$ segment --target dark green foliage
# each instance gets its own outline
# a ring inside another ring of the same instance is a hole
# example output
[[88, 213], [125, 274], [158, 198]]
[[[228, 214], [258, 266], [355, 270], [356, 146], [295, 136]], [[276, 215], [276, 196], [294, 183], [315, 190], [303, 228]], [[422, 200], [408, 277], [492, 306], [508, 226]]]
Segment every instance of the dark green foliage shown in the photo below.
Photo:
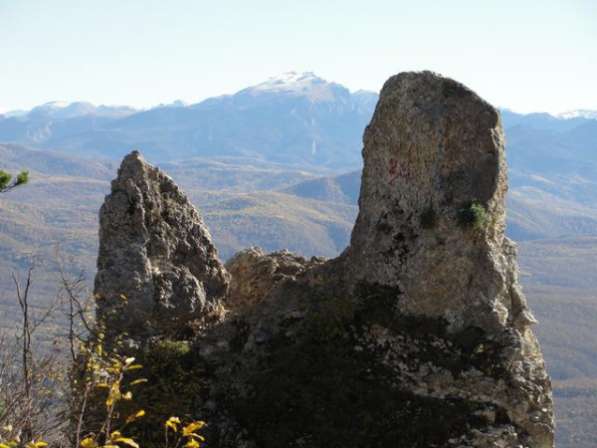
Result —
[[15, 185], [19, 185], [27, 183], [29, 179], [29, 172], [27, 171], [21, 171], [17, 176], [16, 180]]
[[12, 177], [12, 175], [2, 170], [0, 170], [0, 190], [2, 190], [6, 188], [9, 184]]
[[423, 211], [420, 216], [420, 222], [421, 226], [425, 229], [431, 229], [435, 227], [437, 223], [437, 215], [433, 207], [431, 205]]
[[29, 179], [29, 171], [21, 171], [17, 176], [13, 182], [10, 182], [13, 178], [11, 174], [5, 171], [0, 170], [0, 192], [4, 192], [9, 190], [19, 185], [27, 183]]
[[482, 229], [485, 225], [488, 219], [487, 212], [484, 206], [477, 202], [471, 202], [471, 203], [462, 208], [458, 212], [458, 221], [460, 225], [464, 228], [473, 228], [477, 230]]

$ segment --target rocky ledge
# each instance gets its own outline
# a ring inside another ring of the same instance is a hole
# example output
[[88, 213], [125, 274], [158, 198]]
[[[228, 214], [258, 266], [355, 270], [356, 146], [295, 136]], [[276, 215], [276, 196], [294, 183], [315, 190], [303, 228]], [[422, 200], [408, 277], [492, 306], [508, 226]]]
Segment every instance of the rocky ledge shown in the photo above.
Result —
[[[373, 118], [364, 135], [364, 166], [358, 217], [349, 246], [336, 260], [307, 259], [285, 252], [265, 254], [256, 247], [239, 253], [223, 267], [197, 212], [170, 179], [133, 153], [126, 157], [101, 212], [100, 251], [96, 284], [98, 319], [127, 337], [137, 356], [155, 361], [155, 347], [188, 347], [168, 357], [169, 369], [161, 372], [154, 361], [147, 363], [145, 375], [161, 381], [147, 398], [147, 410], [167, 415], [170, 411], [209, 421], [209, 447], [273, 448], [288, 447], [553, 447], [553, 409], [550, 382], [532, 326], [535, 322], [519, 286], [515, 245], [504, 236], [505, 221], [504, 200], [507, 188], [504, 139], [499, 113], [464, 85], [429, 72], [397, 74], [385, 83]], [[184, 381], [163, 379], [176, 368], [184, 365]]]

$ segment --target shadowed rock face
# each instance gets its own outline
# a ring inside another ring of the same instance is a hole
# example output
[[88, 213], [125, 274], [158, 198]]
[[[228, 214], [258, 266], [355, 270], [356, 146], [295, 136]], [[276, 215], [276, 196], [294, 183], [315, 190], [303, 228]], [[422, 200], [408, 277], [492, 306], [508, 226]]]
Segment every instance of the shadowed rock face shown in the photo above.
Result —
[[[540, 350], [530, 327], [534, 322], [518, 283], [515, 247], [504, 235], [504, 197], [507, 188], [502, 129], [498, 112], [463, 85], [430, 72], [400, 74], [385, 82], [374, 117], [364, 136], [364, 165], [359, 214], [348, 249], [335, 260], [306, 259], [284, 252], [266, 255], [256, 248], [243, 251], [227, 264], [233, 280], [225, 301], [228, 308], [226, 318], [206, 326], [193, 337], [194, 350], [185, 363], [201, 371], [201, 390], [189, 408], [172, 410], [210, 421], [210, 447], [356, 447], [553, 447], [553, 410], [550, 385]], [[155, 307], [155, 282], [146, 267], [146, 233], [163, 235], [163, 214], [111, 226], [109, 202], [115, 202], [121, 187], [118, 180], [102, 212], [102, 248], [99, 264], [113, 277], [98, 277], [98, 285], [109, 291], [129, 290], [140, 309]], [[207, 255], [195, 259], [168, 257], [172, 267], [196, 272], [197, 284], [217, 284], [215, 298], [224, 292], [227, 273]], [[198, 287], [189, 287], [186, 297], [173, 288], [167, 291], [171, 303], [202, 303]], [[190, 253], [215, 254], [209, 238], [202, 238]], [[155, 180], [148, 180], [137, 195], [145, 198], [145, 191], [160, 191]], [[130, 259], [139, 265], [120, 276], [117, 267]], [[187, 238], [188, 231], [178, 231], [170, 242]], [[143, 202], [139, 215], [154, 208]], [[143, 222], [146, 230], [138, 234], [136, 222]], [[152, 168], [152, 179], [164, 177]], [[122, 203], [116, 216], [126, 216]], [[205, 316], [205, 306], [192, 315]]]

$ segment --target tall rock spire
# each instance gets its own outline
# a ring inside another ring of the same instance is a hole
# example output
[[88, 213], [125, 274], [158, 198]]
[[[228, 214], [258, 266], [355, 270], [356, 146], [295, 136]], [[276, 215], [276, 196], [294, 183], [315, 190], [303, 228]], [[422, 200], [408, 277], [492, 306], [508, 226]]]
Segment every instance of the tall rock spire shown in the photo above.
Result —
[[512, 419], [530, 435], [529, 444], [534, 447], [553, 446], [553, 414], [550, 385], [537, 341], [530, 327], [535, 323], [519, 284], [515, 244], [504, 236], [507, 180], [503, 133], [499, 112], [462, 84], [430, 72], [411, 73], [395, 75], [384, 84], [373, 118], [364, 135], [364, 165], [358, 215], [349, 247], [343, 258], [347, 283], [351, 283], [355, 291], [362, 285], [383, 287], [393, 305], [386, 312], [444, 322], [448, 338], [471, 338], [486, 349], [492, 346], [494, 361], [506, 374], [511, 384], [498, 395], [477, 389], [473, 381], [456, 386], [458, 381], [453, 378], [437, 388], [459, 389], [460, 396], [491, 396], [505, 405]]
[[454, 331], [470, 326], [498, 331], [506, 325], [523, 328], [534, 321], [518, 286], [513, 243], [504, 236], [507, 181], [503, 132], [498, 111], [460, 83], [428, 72], [398, 74], [385, 83], [373, 118], [364, 135], [364, 166], [358, 216], [352, 235], [349, 267], [353, 280], [395, 287], [401, 292], [396, 304], [402, 312], [447, 320]]

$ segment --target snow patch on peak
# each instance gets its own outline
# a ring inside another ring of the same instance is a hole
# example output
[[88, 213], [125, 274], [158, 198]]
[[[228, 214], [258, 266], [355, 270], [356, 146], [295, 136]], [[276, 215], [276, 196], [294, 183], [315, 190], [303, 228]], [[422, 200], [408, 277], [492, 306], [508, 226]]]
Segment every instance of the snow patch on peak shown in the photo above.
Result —
[[156, 108], [181, 108], [190, 106], [190, 103], [179, 99], [169, 103], [161, 103], [158, 105], [154, 107]]
[[239, 94], [247, 94], [254, 97], [258, 96], [283, 95], [295, 97], [303, 97], [314, 103], [325, 102], [332, 102], [342, 98], [345, 100], [350, 97], [350, 92], [342, 86], [333, 82], [329, 82], [319, 77], [312, 72], [299, 72], [291, 71], [272, 77], [261, 83], [243, 90]]
[[285, 91], [290, 92], [303, 92], [311, 88], [317, 84], [329, 84], [324, 80], [316, 76], [313, 72], [305, 72], [301, 73], [293, 71], [290, 71], [270, 78], [264, 82], [252, 87], [251, 90], [279, 92]]
[[49, 110], [54, 109], [54, 110], [58, 109], [62, 109], [68, 107], [71, 103], [64, 101], [52, 101], [43, 104], [39, 106], [35, 107], [35, 109], [44, 109]]
[[108, 106], [104, 105], [96, 106], [91, 103], [82, 101], [71, 102], [57, 101], [52, 101], [33, 108], [26, 114], [27, 118], [60, 120], [88, 116], [102, 117], [121, 118], [133, 114], [136, 110], [127, 106]]
[[597, 119], [597, 110], [578, 109], [580, 110], [573, 110], [564, 112], [556, 115], [559, 118], [565, 119], [580, 118], [593, 119]]

